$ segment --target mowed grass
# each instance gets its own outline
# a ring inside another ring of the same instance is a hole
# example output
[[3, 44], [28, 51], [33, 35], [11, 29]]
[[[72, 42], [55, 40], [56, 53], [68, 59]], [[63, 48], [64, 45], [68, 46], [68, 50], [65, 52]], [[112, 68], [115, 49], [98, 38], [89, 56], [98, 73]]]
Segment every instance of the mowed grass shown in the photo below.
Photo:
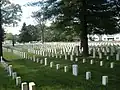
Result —
[[[77, 62], [73, 62], [69, 60], [59, 59], [53, 58], [49, 58], [48, 56], [48, 65], [46, 66], [43, 65], [45, 64], [36, 63], [30, 60], [23, 59], [18, 56], [17, 56], [12, 53], [5, 52], [4, 55], [5, 58], [11, 62], [8, 62], [8, 63], [13, 65], [14, 71], [16, 71], [18, 74], [18, 76], [21, 76], [23, 82], [31, 82], [31, 81], [36, 83], [36, 90], [120, 90], [120, 62], [115, 62], [115, 68], [111, 69], [109, 67], [110, 62], [114, 61], [113, 60], [107, 61], [103, 60], [105, 61], [105, 65], [102, 67], [99, 66], [99, 60], [96, 60], [96, 63], [92, 65], [89, 64], [89, 60], [88, 58], [87, 63], [83, 64], [82, 65], [82, 61]], [[79, 65], [79, 69], [78, 67], [79, 72], [78, 76], [74, 76], [72, 75], [72, 71], [71, 66], [72, 68], [73, 63]], [[103, 75], [108, 75], [109, 79], [109, 82], [107, 86], [105, 86], [101, 85], [101, 79]], [[85, 80], [85, 73], [86, 71], [90, 71], [92, 72], [92, 76], [91, 80]], [[65, 73], [63, 70], [63, 68], [65, 65], [69, 66], [69, 71]], [[50, 69], [49, 64], [52, 60], [54, 64], [53, 68], [51, 68]], [[58, 70], [56, 70], [56, 64], [60, 64], [61, 68]], [[45, 57], [40, 57], [38, 58], [42, 59]], [[11, 90], [17, 90], [15, 89], [14, 89]], [[8, 85], [10, 85], [9, 82]], [[19, 90], [20, 88], [19, 89], [16, 89]], [[9, 88], [8, 90], [10, 90]]]
[[6, 72], [5, 72], [3, 67], [0, 65], [0, 90], [20, 90], [18, 89], [20, 88], [15, 86], [15, 81], [11, 79], [11, 76], [10, 78]]

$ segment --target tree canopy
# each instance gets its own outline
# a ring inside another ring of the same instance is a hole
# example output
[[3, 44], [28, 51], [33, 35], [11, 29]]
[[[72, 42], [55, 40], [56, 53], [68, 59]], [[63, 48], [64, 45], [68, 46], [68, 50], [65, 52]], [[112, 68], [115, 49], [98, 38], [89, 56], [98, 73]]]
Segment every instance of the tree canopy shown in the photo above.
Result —
[[53, 20], [57, 28], [61, 28], [61, 30], [70, 31], [74, 31], [80, 35], [82, 45], [80, 46], [83, 46], [83, 53], [86, 57], [88, 54], [88, 42], [87, 35], [88, 33], [92, 34], [96, 33], [101, 34], [110, 34], [117, 33], [120, 31], [118, 22], [119, 20], [120, 3], [115, 0], [109, 0], [109, 2], [107, 2], [108, 0], [104, 1], [106, 0], [43, 0], [45, 1], [41, 1], [30, 4], [33, 5], [38, 5], [40, 6], [40, 10], [36, 12], [35, 17], [37, 17], [41, 18], [41, 15], [44, 19], [45, 20]]
[[[86, 10], [84, 14], [85, 14], [88, 28], [88, 33], [89, 33], [105, 34], [103, 33], [109, 34], [118, 33], [120, 31], [119, 29], [119, 25], [118, 23], [119, 19], [117, 18], [115, 18], [119, 16], [119, 10], [120, 10], [119, 6], [119, 2], [115, 2], [116, 1], [114, 0], [111, 1], [115, 1], [113, 2], [108, 2], [104, 0], [84, 0], [86, 1], [82, 0], [44, 0], [46, 1], [36, 2], [31, 5], [40, 5], [40, 10], [35, 13], [37, 13], [35, 17], [39, 17], [39, 18], [43, 15], [45, 20], [49, 19], [54, 19], [55, 22], [53, 22], [57, 24], [55, 25], [66, 30], [73, 30], [73, 28], [76, 32], [80, 33], [81, 27], [81, 22], [83, 19], [83, 9], [85, 8]], [[68, 28], [70, 29], [65, 29]], [[85, 6], [84, 4], [85, 2]]]
[[38, 26], [30, 25], [26, 26], [26, 23], [23, 23], [22, 29], [20, 30], [19, 41], [22, 42], [26, 42], [35, 41], [39, 40], [40, 34], [39, 36], [40, 32], [37, 27]]
[[2, 25], [11, 25], [12, 23], [13, 26], [17, 25], [18, 21], [22, 20], [21, 19], [21, 12], [22, 14], [21, 6], [18, 4], [11, 3], [9, 0], [1, 0], [0, 3], [1, 11], [2, 19], [1, 17], [2, 21], [2, 23], [1, 21]]

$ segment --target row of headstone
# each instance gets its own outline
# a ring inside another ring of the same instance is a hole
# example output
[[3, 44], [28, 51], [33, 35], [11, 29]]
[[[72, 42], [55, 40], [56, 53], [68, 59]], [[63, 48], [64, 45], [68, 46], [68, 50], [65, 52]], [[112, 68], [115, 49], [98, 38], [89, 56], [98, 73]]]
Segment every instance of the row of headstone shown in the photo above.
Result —
[[[114, 62], [111, 62], [110, 64], [110, 68], [114, 68], [114, 64], [115, 66]], [[102, 66], [104, 65], [104, 61], [99, 61], [99, 65]], [[91, 65], [95, 63], [95, 61], [94, 60], [90, 60], [90, 63]], [[83, 59], [82, 63], [86, 63], [86, 59]]]
[[[72, 71], [74, 76], [77, 76], [78, 74], [78, 65], [74, 64], [73, 66], [72, 64]], [[107, 85], [108, 81], [108, 76], [102, 76], [102, 85]], [[91, 72], [89, 71], [87, 72], [86, 73], [86, 80], [90, 80], [91, 78]]]
[[8, 76], [12, 77], [13, 81], [14, 79], [16, 83], [16, 87], [17, 86], [21, 84], [21, 77], [19, 76], [17, 76], [17, 72], [14, 72], [13, 69], [12, 65], [8, 65], [3, 59], [1, 55], [1, 63], [2, 65], [8, 73]]
[[[20, 51], [13, 50], [14, 53], [18, 53], [20, 55], [19, 53], [21, 53], [23, 58], [29, 59], [28, 55], [26, 54], [28, 53], [22, 52], [18, 52]], [[32, 55], [34, 56], [29, 58], [35, 62], [36, 60], [38, 64], [39, 60], [38, 58], [36, 59], [35, 55]], [[78, 61], [78, 58], [76, 58], [74, 59], [73, 55], [70, 55], [70, 60], [73, 61], [73, 60]], [[110, 64], [110, 68], [113, 68], [114, 66], [114, 62], [111, 62]], [[119, 60], [119, 54], [116, 54], [116, 60]], [[91, 60], [90, 59], [90, 64], [94, 64], [95, 61]], [[103, 66], [103, 61], [100, 61], [100, 66]], [[47, 64], [47, 60], [46, 59], [48, 58], [45, 58], [45, 67]], [[67, 54], [65, 54], [65, 60], [67, 60]], [[85, 61], [87, 60], [83, 59], [83, 63], [87, 62]], [[109, 57], [109, 56], [107, 56], [106, 58], [108, 61]], [[57, 59], [57, 56], [56, 57]], [[41, 60], [41, 62], [42, 62], [42, 61]]]
[[[72, 65], [72, 72], [74, 76], [77, 76], [78, 75], [78, 65], [75, 64], [75, 65]], [[89, 80], [91, 78], [91, 72], [86, 72], [86, 80]], [[108, 82], [106, 78], [104, 78], [104, 75], [102, 79], [102, 83], [103, 85], [106, 85], [107, 83]], [[60, 64], [56, 64], [56, 70], [59, 70], [60, 69]], [[67, 72], [68, 71], [68, 66], [64, 66], [64, 72]], [[47, 58], [44, 58], [44, 65], [47, 66]], [[113, 68], [114, 63], [113, 62], [111, 63], [110, 68]], [[53, 67], [53, 62], [50, 62], [50, 66], [52, 68]], [[103, 61], [100, 61], [100, 66], [103, 66]], [[83, 59], [83, 62], [85, 62], [86, 59]], [[91, 65], [94, 62], [91, 60]], [[43, 63], [43, 60], [40, 61], [40, 62], [42, 62], [41, 64]], [[39, 62], [39, 61], [38, 61]]]
[[[104, 58], [103, 57], [102, 52], [98, 52], [99, 58], [100, 59]], [[57, 58], [58, 58], [58, 54], [53, 55], [55, 54], [52, 53], [52, 55], [50, 55], [50, 52], [48, 55], [50, 58], [50, 56], [54, 57], [54, 56]], [[96, 58], [96, 51], [97, 50], [93, 49], [93, 58]], [[27, 54], [24, 52], [23, 51], [22, 56], [23, 58], [27, 58]], [[120, 56], [118, 52], [116, 55], [116, 60], [119, 60]], [[74, 59], [73, 55], [70, 55], [70, 60], [73, 61], [74, 61]], [[66, 52], [64, 55], [65, 56], [65, 60], [67, 60], [68, 57]], [[107, 56], [106, 59], [109, 60], [109, 56]], [[61, 58], [62, 57], [60, 53], [59, 58]], [[43, 55], [41, 56], [44, 56], [44, 52]], [[47, 54], [46, 55], [47, 57]], [[77, 60], [76, 59], [76, 61], [77, 61]]]
[[[21, 79], [21, 77], [19, 76], [17, 76], [17, 72], [13, 72], [13, 70], [12, 65], [8, 65], [2, 58], [1, 56], [1, 62], [4, 68], [6, 68], [8, 73], [9, 73], [9, 77], [10, 75], [14, 81], [15, 79], [16, 85], [17, 86], [19, 86], [21, 84], [21, 90], [28, 90], [28, 87], [26, 82], [20, 83], [22, 82]], [[36, 90], [35, 87], [35, 83], [34, 82], [30, 82], [29, 85], [29, 90]]]
[[[93, 48], [89, 48], [89, 53], [90, 55], [92, 50], [93, 54], [92, 52], [93, 56], [92, 54], [93, 58], [97, 58], [96, 57], [97, 52], [100, 60], [101, 59], [103, 58], [103, 54], [101, 53], [104, 53], [104, 56], [108, 55], [107, 52], [108, 54], [109, 52], [109, 56], [108, 56], [107, 56], [107, 60], [109, 60], [109, 57], [110, 56], [114, 56], [114, 53], [116, 55], [116, 59], [117, 61], [120, 60], [120, 54], [118, 50], [117, 52], [116, 49], [117, 51], [117, 49], [110, 47], [101, 47], [103, 48], [97, 47], [91, 47]], [[116, 51], [116, 53], [114, 52]], [[111, 48], [111, 49], [110, 50], [110, 48]]]
[[[90, 49], [93, 50], [93, 58], [96, 58], [96, 52], [98, 52], [99, 58], [100, 59], [104, 58], [103, 57], [102, 53], [104, 53], [105, 56], [106, 54], [106, 52], [115, 52], [115, 48], [111, 48], [111, 50], [109, 47], [105, 47], [99, 48], [100, 47], [96, 48]], [[58, 54], [60, 54], [56, 52], [58, 51], [55, 47], [55, 50], [51, 49], [52, 50], [49, 49], [48, 51], [51, 51], [47, 54], [46, 52], [46, 55], [44, 51], [45, 51], [47, 51], [45, 49], [47, 48], [43, 49], [45, 50], [43, 51], [36, 50], [33, 49], [33, 52], [37, 53], [35, 54], [40, 54], [38, 53], [42, 52], [41, 55], [44, 56], [49, 56], [50, 58], [50, 56], [58, 58]], [[70, 48], [68, 48], [68, 50], [67, 52], [65, 48], [65, 50], [60, 50], [62, 51], [58, 50], [61, 52], [65, 52], [64, 55], [65, 55], [65, 60], [67, 60], [68, 56], [67, 57], [68, 54], [66, 53], [70, 52], [68, 53], [72, 52], [72, 50], [73, 49], [73, 51], [76, 51], [74, 52], [79, 53], [80, 49], [79, 50], [79, 46], [74, 46], [74, 49], [72, 46], [72, 49], [70, 50], [69, 51]], [[27, 53], [23, 52], [21, 52], [22, 54], [17, 53], [19, 54], [17, 55], [22, 55], [23, 58], [27, 58], [27, 56], [28, 58]], [[77, 58], [74, 58], [73, 55], [75, 54], [71, 53], [70, 57], [70, 60], [73, 61], [75, 60], [76, 61], [79, 61], [75, 59]], [[116, 55], [116, 60], [119, 60], [120, 56], [118, 52]], [[61, 56], [63, 53], [61, 53], [59, 57], [61, 58], [63, 56]], [[109, 56], [107, 56], [106, 59], [109, 60]], [[54, 53], [51, 53], [52, 52]]]
[[[38, 50], [33, 50], [36, 48], [33, 47], [28, 49], [28, 53], [29, 52], [40, 55], [45, 56], [46, 56], [45, 52], [46, 53], [50, 54], [51, 52], [51, 56], [54, 54], [58, 54], [56, 53], [61, 54], [65, 54], [66, 52], [69, 56], [72, 51], [72, 55], [76, 54], [78, 56], [79, 51], [80, 52], [79, 46], [75, 46], [75, 45], [71, 47], [67, 46], [66, 48], [66, 46], [61, 48], [60, 45], [58, 48], [58, 46], [55, 48], [52, 46], [51, 50], [50, 47], [48, 50], [47, 46], [43, 46], [47, 48], [43, 49], [45, 48], [41, 48]], [[57, 48], [61, 49], [60, 50], [55, 49]], [[43, 47], [42, 45], [41, 47]], [[52, 50], [52, 48], [53, 48], [53, 49]], [[59, 53], [58, 52], [59, 50]]]

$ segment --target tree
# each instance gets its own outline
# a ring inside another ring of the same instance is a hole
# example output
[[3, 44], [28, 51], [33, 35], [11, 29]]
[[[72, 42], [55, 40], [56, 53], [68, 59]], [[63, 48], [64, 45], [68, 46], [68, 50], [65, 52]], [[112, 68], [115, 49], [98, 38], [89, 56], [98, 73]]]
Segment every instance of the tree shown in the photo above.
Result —
[[44, 15], [39, 15], [39, 13], [37, 12], [33, 12], [33, 16], [31, 17], [35, 18], [35, 19], [38, 23], [39, 28], [41, 31], [41, 40], [43, 44], [45, 40], [44, 36], [45, 30], [46, 25], [45, 24], [46, 21], [44, 19]]
[[31, 41], [38, 41], [39, 39], [39, 35], [40, 31], [38, 30], [37, 26], [32, 25], [28, 25], [27, 27], [26, 25], [27, 30], [29, 30], [29, 34], [31, 35]]
[[[56, 26], [53, 22], [50, 27], [47, 27], [47, 31], [45, 31], [46, 33], [45, 32], [45, 38], [47, 42], [48, 40], [46, 39], [49, 39], [49, 41], [73, 41], [76, 36], [78, 36], [76, 32], [74, 30], [68, 31], [69, 30], [65, 31], [64, 30], [60, 28], [56, 28]], [[46, 38], [47, 35], [49, 37]]]
[[116, 5], [120, 4], [115, 2], [114, 1], [109, 3], [104, 1], [105, 0], [44, 0], [46, 1], [36, 2], [31, 5], [35, 5], [39, 4], [39, 6], [41, 6], [40, 10], [37, 12], [40, 17], [40, 15], [44, 16], [44, 20], [53, 19], [56, 24], [56, 26], [64, 29], [65, 30], [75, 30], [76, 33], [79, 33], [81, 40], [81, 41], [83, 48], [83, 54], [84, 56], [88, 56], [88, 43], [87, 34], [90, 33], [101, 33], [99, 34], [106, 33], [115, 33], [119, 32], [118, 23], [118, 19], [114, 18], [116, 17], [119, 10], [119, 7]]
[[22, 28], [20, 32], [21, 32], [19, 36], [20, 40], [20, 42], [27, 42], [31, 41], [31, 37], [32, 38], [30, 34], [29, 35], [29, 31], [26, 26], [26, 22], [25, 24], [24, 22]]
[[3, 55], [2, 50], [2, 45], [3, 37], [4, 33], [3, 35], [4, 32], [2, 27], [4, 24], [4, 26], [8, 25], [9, 26], [13, 25], [13, 26], [17, 25], [18, 21], [20, 21], [21, 13], [22, 13], [20, 5], [11, 3], [9, 0], [0, 0], [0, 56], [2, 56]]
[[26, 26], [26, 24], [24, 22], [22, 28], [20, 31], [20, 35], [19, 36], [20, 42], [25, 42], [36, 41], [40, 40], [39, 39], [40, 34], [39, 36], [40, 32], [41, 31], [39, 31], [37, 26], [31, 25]]

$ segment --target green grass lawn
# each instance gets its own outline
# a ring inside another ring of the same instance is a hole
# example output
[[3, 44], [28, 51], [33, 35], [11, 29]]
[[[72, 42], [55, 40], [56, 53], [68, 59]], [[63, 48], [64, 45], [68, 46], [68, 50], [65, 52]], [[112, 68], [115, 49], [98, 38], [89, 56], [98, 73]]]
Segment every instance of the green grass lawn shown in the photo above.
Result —
[[15, 81], [11, 79], [11, 76], [10, 78], [6, 72], [5, 72], [3, 67], [0, 65], [0, 90], [20, 90], [18, 89], [20, 88], [15, 86]]
[[[36, 90], [120, 90], [120, 62], [115, 62], [116, 66], [115, 64], [116, 67], [112, 69], [109, 68], [109, 63], [114, 60], [106, 61], [105, 60], [105, 65], [102, 67], [99, 66], [99, 60], [96, 60], [96, 64], [91, 65], [89, 64], [89, 60], [87, 60], [87, 63], [83, 64], [82, 65], [82, 61], [77, 62], [72, 62], [69, 60], [60, 59], [52, 58], [48, 58], [48, 63], [52, 61], [53, 61], [54, 65], [53, 68], [50, 68], [49, 65], [45, 66], [38, 63], [36, 63], [30, 60], [26, 60], [21, 58], [20, 57], [15, 55], [12, 53], [5, 52], [4, 55], [4, 57], [10, 61], [9, 64], [12, 64], [14, 69], [18, 74], [18, 75], [22, 77], [22, 81], [30, 82], [32, 81], [36, 83]], [[2, 68], [0, 68], [1, 72], [2, 72], [1, 75], [4, 74], [3, 76], [5, 77], [6, 75], [6, 78], [3, 83], [6, 83], [6, 88], [8, 89], [0, 89], [1, 90], [21, 90], [19, 89], [15, 89], [14, 82], [13, 80], [9, 78]], [[79, 72], [78, 76], [73, 76], [72, 74], [71, 65], [74, 63], [75, 63], [79, 65]], [[107, 86], [105, 86], [101, 85], [101, 81], [102, 75], [108, 75], [109, 79], [109, 82]], [[85, 80], [85, 73], [86, 71], [90, 71], [92, 72], [92, 76], [91, 80]], [[65, 65], [69, 66], [69, 71], [65, 73], [63, 70], [63, 66], [65, 66]], [[60, 70], [56, 70], [56, 69], [55, 65], [59, 63], [61, 66]], [[2, 81], [1, 83], [1, 87], [5, 86], [5, 84], [2, 85]], [[45, 58], [43, 57], [39, 57], [40, 59]], [[9, 80], [10, 83], [8, 83], [8, 81], [6, 80]], [[2, 79], [1, 77], [0, 79]]]

